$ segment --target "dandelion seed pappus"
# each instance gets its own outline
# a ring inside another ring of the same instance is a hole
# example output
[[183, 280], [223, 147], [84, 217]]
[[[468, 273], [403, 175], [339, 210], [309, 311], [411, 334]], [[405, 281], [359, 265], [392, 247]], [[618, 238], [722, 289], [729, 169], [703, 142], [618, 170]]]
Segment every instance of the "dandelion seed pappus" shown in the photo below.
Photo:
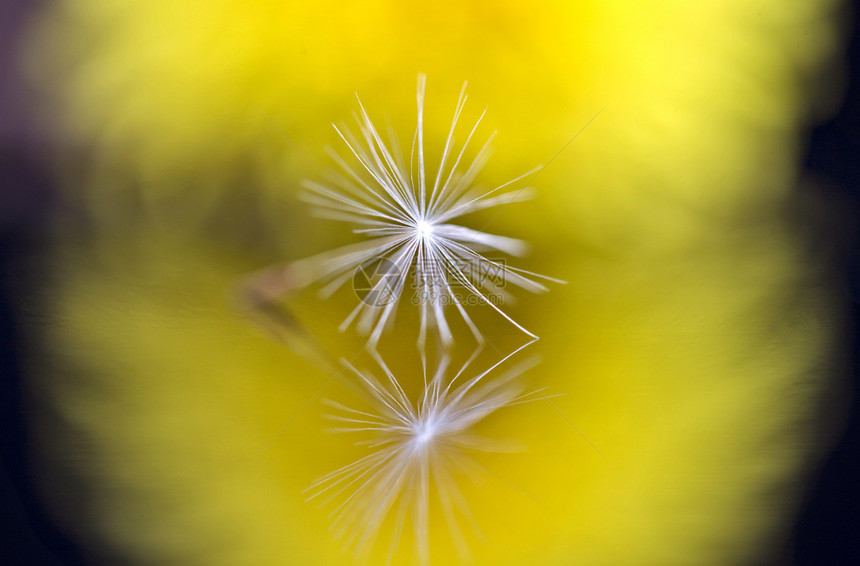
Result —
[[287, 270], [295, 287], [321, 283], [320, 295], [329, 296], [351, 279], [359, 302], [339, 326], [342, 331], [352, 327], [368, 338], [368, 346], [374, 350], [384, 331], [391, 328], [405, 288], [411, 285], [430, 300], [418, 300], [419, 320], [418, 346], [422, 348], [430, 331], [450, 347], [453, 337], [446, 310], [453, 308], [480, 344], [484, 342], [483, 334], [464, 307], [466, 301], [456, 300], [456, 293], [484, 298], [472, 304], [486, 305], [527, 336], [537, 337], [499, 308], [500, 289], [512, 285], [538, 294], [549, 290], [541, 281], [565, 282], [510, 266], [503, 260], [492, 259], [483, 253], [489, 251], [520, 257], [526, 250], [526, 242], [477, 230], [450, 222], [462, 216], [532, 198], [530, 187], [511, 188], [540, 171], [540, 166], [492, 189], [480, 189], [475, 180], [489, 159], [492, 134], [469, 161], [464, 157], [487, 110], [483, 110], [459, 148], [455, 150], [454, 135], [467, 100], [465, 82], [462, 88], [435, 173], [427, 170], [425, 162], [424, 100], [426, 79], [423, 74], [417, 78], [417, 122], [407, 160], [396, 135], [389, 126], [386, 142], [358, 98], [357, 135], [345, 125], [332, 125], [347, 150], [345, 157], [329, 147], [327, 151], [338, 170], [324, 172], [325, 182], [305, 180], [302, 199], [315, 207], [318, 216], [354, 225], [354, 232], [369, 239], [292, 263]]
[[438, 502], [450, 535], [463, 561], [469, 561], [468, 544], [459, 524], [463, 519], [477, 529], [468, 506], [467, 493], [457, 480], [460, 475], [480, 469], [474, 458], [480, 453], [508, 452], [511, 445], [476, 433], [476, 427], [499, 410], [552, 397], [536, 395], [546, 389], [526, 391], [521, 375], [537, 364], [535, 356], [500, 371], [500, 366], [534, 341], [518, 348], [483, 371], [472, 371], [470, 366], [476, 359], [481, 347], [458, 369], [452, 369], [449, 357], [443, 355], [431, 373], [423, 363], [424, 388], [416, 401], [408, 395], [398, 377], [378, 355], [374, 358], [381, 373], [355, 367], [343, 359], [343, 365], [360, 386], [365, 404], [357, 409], [331, 400], [325, 402], [334, 411], [327, 418], [337, 424], [329, 431], [370, 437], [355, 443], [367, 447], [367, 454], [355, 461], [320, 478], [305, 490], [308, 501], [322, 498], [324, 506], [333, 506], [331, 530], [358, 556], [368, 556], [388, 519], [393, 519], [394, 529], [390, 536], [389, 562], [397, 550], [404, 528], [411, 528], [419, 565], [430, 563], [430, 512], [433, 502]]

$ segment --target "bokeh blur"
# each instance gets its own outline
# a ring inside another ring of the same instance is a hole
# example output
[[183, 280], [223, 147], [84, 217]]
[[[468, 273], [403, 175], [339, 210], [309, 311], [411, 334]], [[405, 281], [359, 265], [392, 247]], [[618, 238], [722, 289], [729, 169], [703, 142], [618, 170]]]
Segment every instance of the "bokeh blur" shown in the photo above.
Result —
[[[527, 380], [563, 397], [518, 407], [486, 424], [482, 432], [517, 442], [520, 450], [481, 458], [486, 475], [463, 489], [483, 536], [468, 535], [474, 564], [698, 565], [849, 564], [857, 561], [859, 431], [855, 410], [860, 289], [857, 46], [852, 34], [856, 8], [837, 2], [620, 2], [457, 3], [359, 2], [45, 0], [3, 3], [0, 21], [0, 233], [2, 237], [3, 459], [4, 564], [359, 564], [328, 531], [327, 511], [302, 493], [315, 479], [363, 454], [348, 439], [326, 433], [324, 398], [348, 403], [351, 392], [302, 349], [307, 344], [350, 359], [360, 352], [364, 337], [336, 331], [356, 299], [349, 289], [325, 301], [310, 289], [283, 299], [282, 308], [304, 331], [302, 341], [275, 336], [237, 303], [236, 288], [252, 272], [356, 241], [344, 227], [315, 217], [298, 196], [300, 182], [331, 166], [324, 147], [339, 145], [330, 123], [352, 120], [357, 92], [370, 113], [408, 140], [413, 131], [416, 75], [427, 72], [428, 164], [435, 166], [462, 81], [469, 80], [468, 123], [488, 107], [484, 133], [498, 130], [493, 157], [478, 182], [493, 187], [543, 162], [534, 200], [467, 220], [532, 244], [521, 266], [569, 281], [545, 296], [522, 296], [506, 310], [543, 338], [531, 348], [543, 359]], [[413, 314], [406, 308], [379, 348], [408, 384], [418, 384]], [[485, 366], [522, 340], [491, 313], [475, 309], [475, 319], [491, 328]], [[434, 565], [459, 563], [440, 518], [432, 533]], [[475, 345], [460, 327], [455, 354], [466, 357]], [[393, 563], [416, 563], [408, 536]], [[370, 561], [385, 563], [387, 544]]]

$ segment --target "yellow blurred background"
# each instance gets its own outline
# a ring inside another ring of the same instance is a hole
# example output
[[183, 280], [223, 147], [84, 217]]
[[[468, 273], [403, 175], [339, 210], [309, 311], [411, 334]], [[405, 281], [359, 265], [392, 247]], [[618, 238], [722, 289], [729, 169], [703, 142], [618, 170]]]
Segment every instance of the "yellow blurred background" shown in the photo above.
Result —
[[[800, 485], [823, 446], [819, 408], [827, 388], [835, 315], [817, 266], [788, 227], [786, 206], [798, 179], [802, 134], [815, 117], [811, 88], [838, 52], [837, 2], [639, 1], [415, 3], [411, 2], [142, 1], [64, 0], [49, 6], [35, 27], [27, 58], [28, 73], [45, 98], [44, 119], [61, 125], [68, 215], [60, 220], [44, 297], [47, 358], [41, 360], [39, 438], [45, 460], [44, 489], [54, 511], [84, 543], [129, 564], [358, 564], [328, 530], [327, 511], [302, 493], [315, 479], [363, 454], [347, 437], [326, 433], [324, 398], [349, 403], [350, 390], [253, 323], [236, 305], [234, 290], [246, 275], [273, 263], [298, 259], [357, 239], [343, 226], [315, 218], [297, 196], [300, 181], [331, 165], [323, 147], [339, 145], [329, 122], [351, 121], [357, 92], [374, 120], [388, 119], [404, 141], [414, 129], [415, 76], [427, 72], [427, 165], [436, 167], [462, 81], [469, 80], [465, 124], [489, 107], [481, 132], [497, 131], [494, 155], [478, 183], [491, 188], [541, 163], [536, 199], [468, 220], [468, 225], [531, 242], [531, 254], [516, 265], [570, 282], [538, 297], [521, 293], [505, 310], [542, 338], [530, 350], [544, 360], [525, 379], [563, 397], [516, 407], [485, 422], [486, 435], [518, 442], [520, 451], [480, 457], [484, 479], [463, 487], [481, 534], [466, 530], [475, 565], [751, 565], [784, 538]], [[288, 299], [288, 307], [313, 338], [335, 356], [359, 357], [363, 338], [335, 330], [357, 299], [349, 289], [324, 302], [310, 290]], [[396, 328], [379, 346], [409, 385], [421, 382], [412, 313], [405, 304]], [[482, 363], [508, 352], [522, 337], [492, 314], [475, 308], [490, 343]], [[433, 564], [459, 563], [439, 512], [432, 514], [431, 557]], [[456, 355], [469, 356], [474, 340], [460, 327]], [[408, 536], [392, 563], [416, 563]], [[388, 546], [385, 532], [369, 564], [386, 563]]]

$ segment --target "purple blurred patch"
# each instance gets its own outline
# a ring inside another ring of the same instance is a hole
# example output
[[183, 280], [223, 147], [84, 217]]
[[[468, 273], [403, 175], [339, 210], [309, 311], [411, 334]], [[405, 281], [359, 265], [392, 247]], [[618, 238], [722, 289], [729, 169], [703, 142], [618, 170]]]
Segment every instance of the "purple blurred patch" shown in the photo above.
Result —
[[21, 0], [7, 0], [0, 3], [0, 234], [5, 239], [32, 234], [39, 229], [55, 202], [54, 193], [47, 170], [48, 133], [39, 128], [35, 119], [34, 92], [23, 79], [21, 62], [29, 25], [44, 2]]

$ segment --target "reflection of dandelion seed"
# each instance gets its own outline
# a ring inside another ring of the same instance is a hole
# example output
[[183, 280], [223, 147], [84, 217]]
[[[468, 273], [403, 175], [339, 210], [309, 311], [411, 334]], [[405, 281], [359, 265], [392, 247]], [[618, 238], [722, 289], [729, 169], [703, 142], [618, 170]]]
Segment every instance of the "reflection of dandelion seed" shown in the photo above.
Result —
[[484, 379], [490, 372], [519, 351], [521, 347], [485, 371], [466, 381], [460, 379], [475, 355], [451, 378], [447, 379], [448, 360], [443, 358], [429, 383], [425, 375], [424, 393], [416, 404], [410, 401], [397, 379], [381, 359], [376, 358], [385, 375], [385, 380], [379, 380], [368, 372], [361, 372], [344, 362], [358, 378], [369, 395], [372, 409], [363, 411], [328, 402], [342, 413], [331, 418], [345, 424], [337, 432], [372, 432], [375, 438], [364, 442], [374, 449], [372, 453], [322, 478], [309, 488], [311, 499], [327, 493], [329, 503], [341, 496], [346, 497], [332, 513], [335, 532], [358, 552], [369, 551], [384, 521], [393, 513], [394, 527], [388, 558], [396, 552], [407, 515], [411, 515], [418, 555], [423, 564], [429, 561], [429, 510], [432, 490], [436, 494], [452, 537], [462, 557], [468, 557], [468, 549], [457, 518], [472, 520], [463, 494], [457, 484], [458, 474], [474, 472], [478, 467], [468, 452], [499, 450], [499, 445], [475, 435], [473, 426], [501, 408], [535, 400], [534, 392], [522, 394], [523, 388], [515, 383], [515, 378], [533, 364], [530, 360], [493, 379]]
[[[538, 170], [534, 169], [490, 191], [480, 193], [473, 188], [473, 182], [489, 157], [491, 136], [463, 172], [460, 167], [466, 149], [483, 117], [478, 119], [452, 163], [455, 130], [466, 100], [464, 84], [434, 180], [427, 179], [425, 170], [423, 110], [425, 79], [421, 74], [418, 85], [418, 118], [408, 170], [396, 138], [389, 128], [389, 145], [384, 142], [360, 102], [361, 116], [356, 116], [363, 142], [345, 127], [334, 127], [361, 166], [358, 172], [333, 150], [329, 152], [344, 174], [329, 174], [330, 186], [308, 181], [306, 200], [318, 206], [322, 216], [355, 224], [358, 232], [374, 238], [366, 242], [341, 248], [291, 265], [283, 275], [293, 285], [299, 286], [320, 280], [328, 281], [322, 294], [330, 294], [347, 282], [356, 268], [371, 259], [385, 257], [396, 267], [391, 279], [377, 284], [388, 286], [393, 299], [382, 306], [360, 302], [340, 327], [344, 329], [355, 322], [359, 331], [370, 335], [369, 344], [375, 345], [386, 327], [391, 324], [410, 272], [414, 268], [421, 289], [434, 296], [452, 296], [451, 283], [464, 287], [479, 297], [500, 292], [499, 285], [492, 280], [474, 275], [494, 271], [504, 274], [504, 280], [532, 292], [543, 292], [547, 288], [531, 278], [540, 276], [485, 258], [480, 251], [495, 250], [515, 255], [524, 253], [525, 244], [519, 240], [485, 233], [449, 223], [453, 219], [477, 211], [521, 200], [529, 195], [528, 191], [497, 192]], [[441, 300], [421, 303], [419, 343], [423, 346], [428, 326], [437, 329], [443, 341], [450, 343], [452, 337]], [[454, 305], [477, 339], [482, 342], [481, 334], [459, 301], [448, 301]], [[490, 301], [484, 300], [488, 305], [529, 336], [535, 337]], [[418, 171], [413, 170], [417, 150]]]

